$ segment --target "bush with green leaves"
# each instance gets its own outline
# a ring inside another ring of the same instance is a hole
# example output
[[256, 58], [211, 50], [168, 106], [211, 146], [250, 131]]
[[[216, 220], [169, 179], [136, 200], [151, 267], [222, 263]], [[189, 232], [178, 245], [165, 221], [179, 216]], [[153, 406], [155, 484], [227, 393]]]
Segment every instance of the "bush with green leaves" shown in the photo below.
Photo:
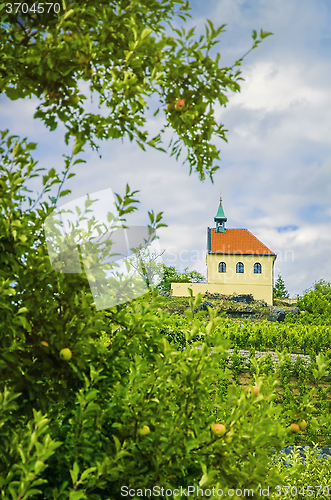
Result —
[[325, 459], [321, 459], [316, 448], [314, 449], [307, 449], [300, 453], [300, 448], [296, 446], [290, 457], [284, 453], [273, 459], [273, 465], [277, 468], [279, 472], [286, 472], [286, 479], [284, 484], [275, 489], [271, 488], [269, 490], [270, 496], [267, 497], [274, 500], [278, 498], [286, 498], [286, 496], [297, 497], [308, 497], [313, 499], [318, 498], [328, 498], [330, 494], [331, 475], [330, 458]]
[[306, 294], [313, 291], [313, 292], [322, 294], [323, 295], [327, 295], [331, 293], [331, 283], [326, 281], [326, 280], [321, 279], [321, 280], [315, 282], [312, 287], [307, 289], [305, 292]]
[[298, 306], [301, 310], [306, 311], [309, 315], [317, 317], [319, 316], [325, 319], [330, 318], [331, 314], [331, 291], [326, 291], [324, 294], [318, 287], [308, 292], [298, 299]]
[[303, 295], [298, 298], [297, 305], [301, 311], [301, 314], [295, 315], [286, 315], [285, 322], [289, 324], [316, 325], [324, 325], [328, 328], [330, 323], [331, 311], [331, 284], [323, 280], [320, 280], [314, 284], [311, 288], [307, 289]]

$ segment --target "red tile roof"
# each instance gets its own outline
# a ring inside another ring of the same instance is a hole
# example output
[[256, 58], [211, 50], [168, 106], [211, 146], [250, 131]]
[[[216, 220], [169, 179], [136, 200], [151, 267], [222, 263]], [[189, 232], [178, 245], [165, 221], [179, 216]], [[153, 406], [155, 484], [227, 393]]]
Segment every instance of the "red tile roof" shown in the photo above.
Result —
[[246, 229], [226, 229], [226, 233], [220, 233], [222, 232], [215, 233], [215, 229], [211, 229], [211, 253], [219, 253], [250, 254], [258, 254], [275, 255], [272, 251], [250, 232]]

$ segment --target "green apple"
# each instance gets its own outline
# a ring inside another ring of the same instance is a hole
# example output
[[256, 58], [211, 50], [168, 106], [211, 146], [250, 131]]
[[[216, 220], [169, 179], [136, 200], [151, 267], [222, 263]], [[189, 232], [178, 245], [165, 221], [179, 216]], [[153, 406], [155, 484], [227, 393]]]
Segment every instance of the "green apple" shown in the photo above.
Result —
[[175, 106], [175, 102], [174, 101], [170, 103], [168, 103], [167, 108], [167, 112], [170, 112], [174, 110]]
[[75, 34], [68, 34], [64, 36], [64, 40], [68, 42], [73, 41], [71, 40], [77, 39], [77, 35]]
[[305, 431], [307, 426], [307, 424], [305, 420], [304, 420], [300, 422], [299, 425], [300, 429], [303, 431]]
[[64, 361], [69, 361], [72, 357], [72, 353], [70, 349], [69, 348], [65, 348], [60, 351], [60, 355], [61, 359], [66, 360]]
[[77, 50], [76, 55], [77, 59], [79, 64], [83, 65], [88, 63], [89, 61], [89, 60], [84, 54], [80, 53]]
[[68, 104], [73, 105], [73, 106], [78, 104], [80, 100], [79, 96], [77, 95], [72, 95], [68, 98], [67, 102]]
[[142, 428], [138, 429], [138, 434], [142, 436], [144, 436], [150, 433], [150, 428], [146, 425], [145, 424]]

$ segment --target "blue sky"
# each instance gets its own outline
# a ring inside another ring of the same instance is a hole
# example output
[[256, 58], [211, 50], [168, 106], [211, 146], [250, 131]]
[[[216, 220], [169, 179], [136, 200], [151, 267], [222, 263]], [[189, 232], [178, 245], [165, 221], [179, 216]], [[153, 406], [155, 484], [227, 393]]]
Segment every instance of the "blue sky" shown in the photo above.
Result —
[[[149, 149], [145, 152], [127, 140], [101, 142], [102, 159], [87, 148], [81, 156], [87, 162], [77, 166], [74, 177], [64, 186], [73, 192], [62, 200], [62, 204], [107, 188], [123, 195], [127, 182], [133, 190], [139, 190], [140, 209], [127, 220], [131, 224], [143, 225], [148, 223], [147, 210], [164, 211], [164, 221], [169, 226], [159, 231], [161, 248], [165, 250], [162, 261], [181, 270], [187, 267], [206, 274], [205, 260], [207, 227], [213, 227], [221, 189], [228, 228], [247, 228], [278, 255], [275, 265], [275, 277], [281, 272], [291, 296], [300, 294], [320, 278], [331, 282], [331, 113], [330, 81], [331, 77], [331, 5], [328, 1], [282, 0], [276, 2], [253, 0], [196, 0], [190, 2], [192, 19], [186, 25], [186, 29], [196, 25], [196, 34], [204, 33], [206, 18], [211, 19], [216, 27], [226, 23], [226, 32], [220, 36], [216, 50], [220, 52], [222, 65], [230, 66], [250, 48], [252, 29], [274, 32], [243, 60], [241, 93], [230, 94], [227, 108], [216, 108], [217, 118], [226, 128], [228, 142], [215, 142], [221, 149], [220, 169], [215, 175], [213, 185], [208, 178], [201, 184], [196, 174], [188, 175], [189, 167], [163, 153]], [[32, 119], [38, 100], [10, 101], [2, 95], [0, 99], [1, 113], [1, 129], [9, 128], [10, 132], [38, 143], [34, 158], [39, 161], [39, 167], [63, 169], [62, 155], [70, 150], [63, 145], [64, 127], [50, 133], [41, 122]], [[153, 132], [165, 123], [161, 112], [155, 119], [152, 115], [156, 108], [151, 110], [147, 128]], [[37, 192], [41, 186], [36, 179], [31, 187]]]

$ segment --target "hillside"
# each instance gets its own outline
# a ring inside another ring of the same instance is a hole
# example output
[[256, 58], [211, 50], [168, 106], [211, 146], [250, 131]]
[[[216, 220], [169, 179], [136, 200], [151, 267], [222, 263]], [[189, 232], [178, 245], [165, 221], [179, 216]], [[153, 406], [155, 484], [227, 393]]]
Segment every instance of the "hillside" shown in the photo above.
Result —
[[[203, 296], [203, 300], [198, 309], [207, 311], [209, 307], [216, 309], [217, 313], [232, 319], [241, 318], [256, 322], [265, 320], [272, 321], [283, 321], [287, 314], [295, 315], [300, 314], [300, 310], [297, 306], [295, 300], [292, 304], [288, 299], [274, 299], [274, 306], [268, 306], [266, 302], [260, 300], [256, 301], [251, 295], [232, 295], [230, 296], [218, 294], [211, 294], [207, 293]], [[164, 294], [167, 300], [165, 311], [171, 314], [176, 313], [184, 317], [185, 312], [189, 307], [189, 297], [173, 297], [168, 293]]]

